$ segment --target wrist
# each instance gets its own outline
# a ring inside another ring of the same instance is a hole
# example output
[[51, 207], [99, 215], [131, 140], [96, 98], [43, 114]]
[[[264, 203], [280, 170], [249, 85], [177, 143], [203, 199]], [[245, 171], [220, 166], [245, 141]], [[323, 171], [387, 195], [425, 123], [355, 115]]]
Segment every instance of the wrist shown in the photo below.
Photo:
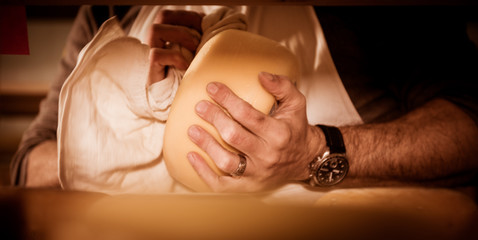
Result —
[[311, 142], [312, 144], [308, 147], [311, 151], [311, 156], [310, 154], [311, 160], [312, 159], [318, 156], [323, 156], [326, 151], [328, 151], [328, 149], [325, 135], [323, 131], [321, 129], [314, 125], [309, 125], [310, 131], [312, 131], [313, 137], [313, 138]]
[[303, 174], [301, 179], [308, 179], [310, 174], [309, 167], [310, 162], [312, 161], [319, 156], [323, 156], [326, 151], [327, 151], [327, 147], [324, 134], [321, 130], [321, 129], [313, 125], [308, 125], [307, 143], [308, 143], [307, 149], [307, 153], [305, 159], [303, 163], [304, 174]]
[[[309, 162], [309, 182], [311, 186], [329, 187], [340, 183], [344, 179], [348, 172], [349, 168], [349, 164], [346, 155], [346, 149], [341, 131], [337, 127], [322, 125], [315, 125], [323, 134], [322, 142], [316, 146], [319, 153]], [[326, 144], [325, 151], [323, 148], [324, 141]]]

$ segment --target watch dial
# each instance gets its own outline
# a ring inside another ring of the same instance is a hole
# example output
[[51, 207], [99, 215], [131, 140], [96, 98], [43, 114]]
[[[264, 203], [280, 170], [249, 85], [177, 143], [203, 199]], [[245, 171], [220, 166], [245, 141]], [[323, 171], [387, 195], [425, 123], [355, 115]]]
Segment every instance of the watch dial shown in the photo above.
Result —
[[322, 185], [333, 185], [339, 182], [344, 178], [347, 173], [348, 169], [348, 163], [346, 159], [342, 157], [332, 156], [327, 158], [322, 162], [317, 170], [317, 181]]

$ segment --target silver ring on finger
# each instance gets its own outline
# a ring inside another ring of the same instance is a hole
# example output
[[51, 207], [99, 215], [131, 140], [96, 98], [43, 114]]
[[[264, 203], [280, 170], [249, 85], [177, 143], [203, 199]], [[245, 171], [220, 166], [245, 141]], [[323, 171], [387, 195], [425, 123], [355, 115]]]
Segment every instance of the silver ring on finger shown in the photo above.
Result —
[[239, 177], [243, 175], [246, 169], [247, 163], [246, 157], [243, 154], [239, 153], [238, 152], [239, 159], [239, 163], [237, 169], [232, 173], [230, 174], [234, 177]]

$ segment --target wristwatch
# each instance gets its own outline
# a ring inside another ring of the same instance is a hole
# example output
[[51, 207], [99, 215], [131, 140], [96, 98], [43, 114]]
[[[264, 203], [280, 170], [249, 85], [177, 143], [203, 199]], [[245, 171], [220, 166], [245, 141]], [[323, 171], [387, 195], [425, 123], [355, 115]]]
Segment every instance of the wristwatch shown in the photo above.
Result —
[[322, 130], [325, 136], [328, 149], [323, 155], [315, 158], [309, 165], [309, 169], [310, 173], [309, 178], [309, 184], [313, 186], [327, 187], [335, 185], [341, 182], [347, 174], [349, 169], [349, 164], [346, 155], [346, 151], [342, 135], [339, 129], [335, 127], [322, 125], [315, 125]]

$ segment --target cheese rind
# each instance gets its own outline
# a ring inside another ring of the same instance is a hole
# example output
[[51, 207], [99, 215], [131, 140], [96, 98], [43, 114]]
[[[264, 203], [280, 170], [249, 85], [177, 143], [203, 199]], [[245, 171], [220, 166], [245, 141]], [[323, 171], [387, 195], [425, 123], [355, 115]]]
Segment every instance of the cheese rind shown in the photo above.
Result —
[[188, 128], [192, 125], [199, 125], [207, 131], [228, 150], [235, 152], [235, 150], [223, 141], [214, 127], [199, 117], [195, 112], [195, 105], [202, 100], [208, 100], [212, 102], [206, 91], [207, 84], [211, 82], [221, 82], [228, 86], [235, 94], [249, 103], [258, 110], [266, 114], [270, 111], [275, 101], [274, 97], [263, 88], [258, 79], [258, 74], [263, 71], [275, 74], [288, 76], [295, 83], [299, 77], [299, 66], [296, 58], [287, 48], [272, 40], [248, 32], [236, 30], [227, 30], [218, 34], [207, 42], [198, 53], [185, 74], [171, 107], [165, 130], [163, 151], [165, 163], [172, 177], [186, 186], [196, 191], [210, 191], [210, 189], [203, 181], [192, 167], [186, 157], [188, 153], [193, 151], [199, 153], [213, 170], [219, 175], [228, 175], [218, 168], [210, 157], [190, 140], [187, 133]]

